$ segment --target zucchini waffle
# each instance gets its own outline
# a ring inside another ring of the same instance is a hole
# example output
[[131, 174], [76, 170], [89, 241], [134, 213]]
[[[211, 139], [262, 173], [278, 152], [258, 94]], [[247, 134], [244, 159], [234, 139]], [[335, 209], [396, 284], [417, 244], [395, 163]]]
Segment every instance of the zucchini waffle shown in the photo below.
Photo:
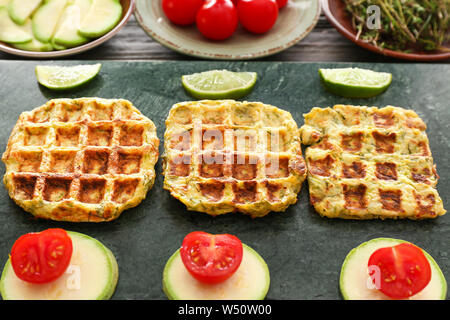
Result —
[[211, 215], [218, 215], [236, 211], [248, 214], [253, 217], [261, 217], [272, 211], [283, 211], [290, 205], [296, 203], [297, 195], [306, 176], [306, 167], [302, 156], [298, 128], [290, 113], [275, 107], [261, 103], [239, 102], [232, 100], [212, 101], [205, 100], [193, 102], [185, 102], [174, 105], [170, 111], [166, 121], [165, 148], [163, 160], [164, 188], [170, 191], [171, 195], [183, 202], [189, 210], [205, 212]]
[[99, 222], [117, 219], [123, 210], [136, 206], [145, 198], [147, 192], [153, 185], [155, 177], [154, 166], [158, 158], [158, 141], [155, 125], [127, 100], [110, 100], [94, 98], [51, 100], [44, 105], [29, 112], [22, 113], [13, 129], [2, 159], [6, 166], [4, 182], [11, 198], [25, 210], [37, 217], [61, 221], [84, 222]]
[[392, 106], [381, 108], [344, 105], [337, 105], [332, 108], [313, 108], [311, 112], [305, 115], [305, 124], [300, 130], [302, 142], [307, 145], [312, 145], [304, 152], [308, 169], [308, 179], [311, 203], [320, 215], [332, 218], [361, 219], [386, 218], [405, 218], [416, 219], [433, 218], [445, 214], [442, 201], [436, 189], [438, 177], [429, 146], [425, 124], [414, 111]]

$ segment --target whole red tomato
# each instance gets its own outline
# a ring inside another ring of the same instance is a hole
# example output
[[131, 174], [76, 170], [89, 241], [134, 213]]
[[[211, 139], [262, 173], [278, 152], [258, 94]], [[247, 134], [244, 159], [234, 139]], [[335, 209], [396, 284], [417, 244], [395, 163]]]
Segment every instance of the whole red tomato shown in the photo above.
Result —
[[264, 33], [268, 31], [272, 28], [276, 21], [278, 16], [278, 10], [279, 10], [277, 2], [274, 0], [240, 0], [237, 5], [237, 9], [239, 20], [245, 29], [251, 32], [259, 34]]
[[288, 1], [289, 0], [276, 0], [279, 8], [280, 9], [286, 6], [286, 5]]
[[238, 25], [238, 17], [236, 8], [231, 0], [209, 0], [201, 7], [197, 14], [196, 21], [198, 30], [206, 37], [212, 40], [223, 40], [229, 38], [235, 31]]
[[163, 10], [168, 19], [173, 23], [179, 25], [190, 25], [195, 23], [197, 13], [200, 8], [204, 3], [204, 0], [162, 0], [162, 6]]

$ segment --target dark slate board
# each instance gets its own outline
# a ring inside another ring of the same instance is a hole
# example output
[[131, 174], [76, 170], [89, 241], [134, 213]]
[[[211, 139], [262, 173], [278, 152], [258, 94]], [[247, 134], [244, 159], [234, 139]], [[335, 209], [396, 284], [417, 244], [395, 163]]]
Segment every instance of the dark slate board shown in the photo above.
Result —
[[[428, 251], [440, 265], [446, 277], [450, 281], [450, 213], [433, 221], [350, 221], [321, 218], [310, 205], [306, 182], [299, 196], [299, 202], [283, 213], [273, 213], [263, 218], [253, 219], [241, 214], [230, 214], [214, 218], [202, 213], [188, 212], [182, 204], [162, 189], [163, 179], [161, 165], [158, 161], [156, 183], [143, 202], [136, 208], [124, 212], [118, 220], [103, 224], [67, 223], [37, 220], [14, 204], [3, 187], [0, 188], [0, 264], [5, 262], [13, 242], [22, 234], [52, 227], [59, 227], [88, 234], [105, 243], [117, 257], [120, 270], [119, 283], [113, 299], [165, 299], [161, 286], [162, 272], [166, 261], [180, 245], [183, 238], [189, 231], [200, 230], [215, 233], [230, 233], [236, 235], [259, 252], [268, 263], [271, 274], [271, 285], [267, 299], [341, 299], [338, 283], [341, 264], [349, 251], [364, 241], [377, 237], [392, 237], [411, 241]], [[180, 101], [191, 100], [181, 87], [180, 75], [214, 69], [246, 70], [259, 72], [259, 80], [253, 92], [245, 99], [271, 104], [290, 111], [300, 127], [303, 123], [302, 115], [314, 107], [323, 107], [341, 103], [381, 106], [389, 104], [414, 109], [428, 125], [427, 131], [440, 178], [438, 186], [445, 208], [449, 209], [450, 137], [450, 66], [426, 64], [365, 64], [242, 62], [104, 62], [100, 76], [81, 89], [65, 93], [50, 91], [38, 85], [34, 74], [35, 62], [12, 62], [0, 62], [0, 149], [4, 150], [10, 133], [20, 113], [41, 105], [53, 98], [99, 97], [128, 99], [157, 125], [159, 139], [163, 138], [165, 119], [171, 106]], [[334, 96], [323, 89], [318, 78], [318, 67], [358, 66], [393, 73], [394, 80], [388, 91], [379, 97], [366, 100], [350, 100]], [[79, 61], [58, 61], [51, 64], [79, 64]], [[2, 163], [2, 176], [5, 169]]]

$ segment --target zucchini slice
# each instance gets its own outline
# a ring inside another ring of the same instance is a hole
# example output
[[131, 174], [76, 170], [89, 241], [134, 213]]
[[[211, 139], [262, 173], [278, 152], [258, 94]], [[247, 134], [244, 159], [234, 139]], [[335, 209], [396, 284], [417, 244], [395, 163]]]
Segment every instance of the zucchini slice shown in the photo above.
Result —
[[[387, 238], [378, 238], [365, 242], [352, 250], [345, 259], [341, 270], [340, 281], [340, 288], [342, 295], [345, 300], [389, 300], [392, 299], [378, 290], [369, 287], [370, 280], [367, 269], [369, 259], [373, 252], [381, 248], [393, 246], [407, 242], [403, 240]], [[444, 276], [438, 265], [432, 257], [422, 249], [431, 266], [432, 274], [430, 283], [420, 292], [408, 299], [412, 300], [445, 300], [447, 291], [447, 284]]]
[[61, 45], [67, 47], [73, 47], [81, 45], [89, 41], [89, 39], [83, 36], [78, 33], [78, 29], [84, 17], [89, 10], [93, 0], [77, 0], [72, 4], [68, 5], [65, 9], [60, 19], [60, 23], [57, 27], [53, 40], [56, 44]]
[[92, 38], [96, 38], [102, 36], [114, 28], [120, 20], [122, 15], [122, 7], [119, 1], [115, 0], [93, 0], [93, 4], [83, 20], [78, 30], [79, 34], [86, 37]]
[[174, 253], [168, 261], [163, 272], [163, 290], [169, 299], [176, 300], [263, 300], [268, 292], [270, 284], [270, 277], [269, 270], [266, 263], [263, 259], [256, 251], [244, 244], [243, 245], [243, 258], [241, 264], [235, 273], [228, 279], [223, 282], [216, 284], [208, 284], [202, 283], [197, 280], [188, 272], [181, 259], [179, 249]]
[[22, 26], [30, 16], [38, 7], [41, 4], [42, 0], [12, 0], [8, 8], [11, 19], [16, 23]]
[[33, 31], [36, 38], [40, 41], [44, 43], [49, 43], [55, 32], [61, 16], [67, 3], [67, 0], [47, 0], [36, 12], [33, 16], [32, 20], [33, 26]]
[[20, 26], [14, 23], [9, 16], [8, 11], [6, 7], [0, 7], [0, 40], [9, 43], [24, 43], [29, 42], [33, 39], [28, 33], [22, 30]]
[[0, 292], [4, 300], [107, 300], [113, 295], [118, 279], [118, 267], [117, 262], [112, 252], [96, 239], [80, 233], [67, 231], [72, 240], [73, 248], [72, 258], [69, 266], [65, 273], [59, 278], [49, 283], [43, 284], [33, 284], [23, 281], [16, 276], [9, 258], [4, 268], [0, 281]]

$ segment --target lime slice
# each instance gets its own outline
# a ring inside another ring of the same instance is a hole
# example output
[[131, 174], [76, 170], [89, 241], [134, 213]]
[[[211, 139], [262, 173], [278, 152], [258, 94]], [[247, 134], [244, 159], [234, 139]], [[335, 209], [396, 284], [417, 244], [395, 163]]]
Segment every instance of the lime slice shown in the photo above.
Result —
[[371, 70], [356, 68], [338, 68], [336, 69], [319, 69], [319, 74], [322, 82], [327, 90], [337, 95], [349, 98], [369, 98], [383, 93], [389, 86], [392, 80], [392, 73], [376, 72]]
[[185, 89], [189, 94], [198, 99], [238, 99], [250, 93], [255, 85], [257, 78], [257, 73], [251, 72], [233, 72], [226, 70], [213, 70], [205, 72], [182, 76], [182, 83]]
[[102, 64], [95, 64], [93, 65], [81, 65], [64, 67], [66, 66], [36, 66], [36, 74], [38, 82], [42, 85], [50, 89], [57, 90], [65, 90], [78, 87], [93, 79], [99, 72]]

